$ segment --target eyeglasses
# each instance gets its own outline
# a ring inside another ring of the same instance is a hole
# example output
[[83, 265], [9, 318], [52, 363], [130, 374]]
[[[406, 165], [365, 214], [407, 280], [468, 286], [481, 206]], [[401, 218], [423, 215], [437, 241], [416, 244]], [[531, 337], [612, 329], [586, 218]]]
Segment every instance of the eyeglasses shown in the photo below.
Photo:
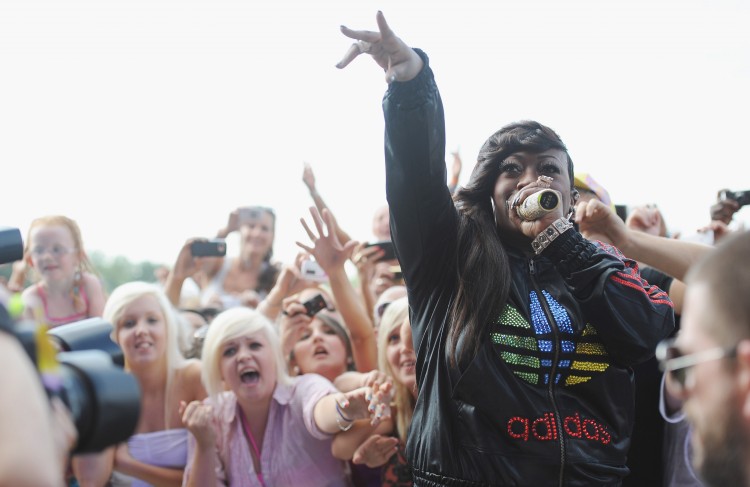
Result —
[[54, 257], [59, 257], [70, 253], [74, 253], [77, 250], [74, 248], [69, 248], [59, 245], [54, 245], [50, 248], [44, 247], [35, 247], [31, 250], [31, 254], [36, 257], [40, 257], [48, 252]]
[[659, 343], [656, 349], [656, 357], [660, 364], [660, 369], [670, 376], [672, 387], [676, 388], [675, 392], [680, 393], [685, 390], [689, 368], [700, 363], [727, 358], [733, 358], [736, 356], [737, 346], [723, 347], [719, 346], [698, 352], [687, 354], [683, 354], [675, 344], [675, 339], [667, 339]]

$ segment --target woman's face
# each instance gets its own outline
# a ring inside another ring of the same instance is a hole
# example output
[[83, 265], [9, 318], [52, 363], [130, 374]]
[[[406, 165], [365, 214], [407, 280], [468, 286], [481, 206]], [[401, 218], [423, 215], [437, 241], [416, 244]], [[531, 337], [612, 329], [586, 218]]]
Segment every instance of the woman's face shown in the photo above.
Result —
[[391, 240], [390, 225], [389, 208], [386, 204], [377, 209], [373, 215], [372, 230], [374, 236], [380, 241], [387, 241]]
[[167, 335], [167, 326], [163, 312], [156, 297], [148, 294], [136, 299], [126, 306], [116, 324], [118, 342], [123, 351], [126, 365], [131, 369], [137, 369], [139, 365], [148, 365], [162, 360], [166, 361]]
[[80, 262], [78, 253], [73, 236], [67, 227], [60, 225], [34, 227], [30, 232], [30, 254], [31, 264], [45, 281], [59, 281], [72, 280]]
[[496, 181], [493, 195], [497, 224], [504, 234], [518, 235], [521, 233], [510, 219], [508, 209], [517, 193], [528, 185], [537, 181], [539, 176], [547, 176], [552, 178], [551, 187], [562, 194], [562, 205], [563, 215], [568, 215], [572, 203], [570, 176], [568, 172], [568, 164], [566, 152], [558, 149], [550, 149], [539, 153], [525, 152], [519, 152], [511, 155], [500, 163], [500, 173]]
[[240, 225], [241, 245], [244, 251], [249, 251], [253, 254], [259, 254], [265, 256], [272, 248], [274, 237], [274, 217], [269, 213], [265, 211], [258, 211], [255, 217], [244, 220]]
[[295, 362], [301, 373], [317, 373], [331, 380], [347, 370], [347, 353], [345, 343], [334, 328], [319, 319], [314, 319], [305, 328], [293, 349]]
[[277, 382], [276, 358], [264, 331], [259, 330], [253, 333], [248, 333], [226, 341], [221, 345], [219, 366], [221, 377], [226, 387], [233, 391], [240, 401], [254, 402], [268, 400], [272, 395]]
[[409, 320], [407, 317], [400, 326], [397, 326], [392, 329], [387, 339], [386, 354], [387, 359], [393, 374], [393, 379], [401, 383], [411, 391], [415, 391], [416, 379], [416, 356], [414, 352], [412, 340], [412, 334]]

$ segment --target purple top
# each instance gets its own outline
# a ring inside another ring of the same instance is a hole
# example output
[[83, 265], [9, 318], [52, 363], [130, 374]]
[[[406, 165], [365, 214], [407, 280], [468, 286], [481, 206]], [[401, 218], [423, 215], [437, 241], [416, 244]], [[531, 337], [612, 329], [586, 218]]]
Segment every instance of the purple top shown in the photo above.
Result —
[[[344, 462], [333, 458], [331, 451], [332, 436], [319, 430], [314, 421], [313, 415], [314, 407], [321, 398], [337, 390], [330, 381], [316, 374], [305, 374], [293, 379], [293, 383], [288, 386], [277, 384], [273, 394], [266, 428], [263, 439], [260, 459], [262, 474], [266, 486], [314, 485], [335, 487], [348, 485]], [[234, 393], [225, 391], [215, 399], [207, 398], [203, 403], [213, 405], [218, 425], [215, 462], [217, 478], [224, 486], [262, 487], [255, 472], [249, 444], [244, 434]], [[195, 437], [191, 433], [188, 443], [188, 462], [183, 480], [185, 486], [192, 467], [192, 460], [196, 445]]]

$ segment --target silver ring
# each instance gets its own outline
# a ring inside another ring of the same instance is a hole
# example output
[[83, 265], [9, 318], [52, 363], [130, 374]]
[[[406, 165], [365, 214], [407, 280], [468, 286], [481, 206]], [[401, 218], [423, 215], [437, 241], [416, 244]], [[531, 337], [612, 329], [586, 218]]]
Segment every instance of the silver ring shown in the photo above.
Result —
[[371, 48], [371, 43], [361, 40], [356, 43], [361, 54], [362, 53], [369, 53]]

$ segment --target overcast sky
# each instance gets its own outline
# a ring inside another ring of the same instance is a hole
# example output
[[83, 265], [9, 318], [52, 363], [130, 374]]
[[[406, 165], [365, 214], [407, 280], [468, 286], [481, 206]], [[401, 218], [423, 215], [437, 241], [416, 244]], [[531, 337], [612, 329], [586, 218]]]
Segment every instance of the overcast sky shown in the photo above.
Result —
[[[350, 1], [137, 1], [1, 0], [0, 9], [0, 157], [4, 175], [2, 225], [26, 229], [33, 217], [62, 212], [80, 222], [87, 250], [170, 264], [186, 238], [213, 235], [236, 206], [257, 204], [274, 207], [278, 213], [276, 256], [289, 262], [298, 250], [293, 241], [306, 238], [299, 223], [311, 201], [301, 180], [303, 160], [312, 164], [321, 192], [345, 229], [361, 241], [370, 239], [371, 215], [384, 200], [382, 96], [386, 88], [383, 73], [368, 59], [360, 58], [343, 71], [333, 67], [350, 44], [337, 27], [376, 29], [375, 13], [380, 8], [399, 37], [428, 53], [444, 101], [447, 123], [448, 150], [459, 149], [466, 163], [461, 180], [466, 182], [481, 143], [504, 123], [533, 118], [554, 128], [567, 144], [577, 170], [590, 172], [621, 204], [658, 203], [671, 230], [687, 233], [708, 222], [708, 210], [719, 189], [750, 190], [750, 167], [747, 146], [750, 109], [750, 3], [744, 0], [681, 1], [464, 1], [458, 2]], [[743, 209], [737, 220], [750, 222], [749, 209]]]

